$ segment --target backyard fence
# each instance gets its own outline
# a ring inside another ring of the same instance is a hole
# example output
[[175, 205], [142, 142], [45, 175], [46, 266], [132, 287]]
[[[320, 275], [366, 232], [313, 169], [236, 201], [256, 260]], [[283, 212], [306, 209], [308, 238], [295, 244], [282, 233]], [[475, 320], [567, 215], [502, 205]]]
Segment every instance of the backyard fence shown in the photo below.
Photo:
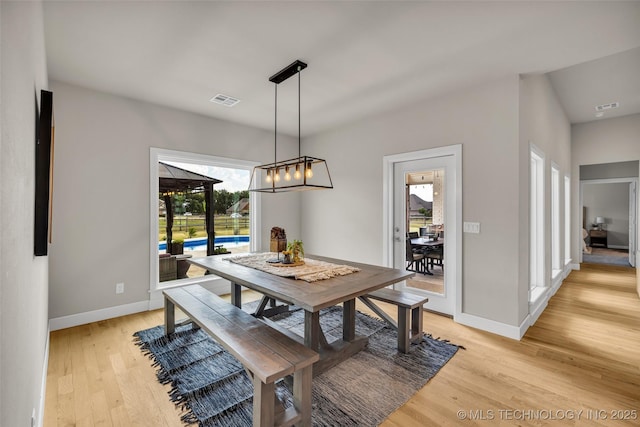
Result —
[[[239, 231], [244, 230], [248, 230], [250, 221], [249, 217], [232, 218], [226, 215], [214, 216], [214, 230], [223, 234], [240, 234]], [[206, 221], [204, 215], [180, 216], [174, 216], [172, 232], [188, 232], [192, 227], [198, 232], [206, 232]], [[166, 217], [159, 217], [159, 232], [165, 235], [166, 223]]]

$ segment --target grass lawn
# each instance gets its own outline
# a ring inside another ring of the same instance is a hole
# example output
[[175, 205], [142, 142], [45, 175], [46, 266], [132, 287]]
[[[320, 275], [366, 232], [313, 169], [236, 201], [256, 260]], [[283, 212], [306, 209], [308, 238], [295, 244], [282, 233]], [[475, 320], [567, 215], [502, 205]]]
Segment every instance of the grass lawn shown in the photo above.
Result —
[[[204, 215], [199, 215], [187, 216], [175, 215], [173, 225], [173, 239], [182, 239], [206, 237], [205, 220]], [[236, 218], [232, 218], [226, 215], [219, 215], [214, 217], [214, 229], [217, 236], [237, 235], [235, 234], [245, 235], [249, 234], [249, 217]], [[159, 231], [158, 240], [162, 241], [166, 240], [166, 217], [159, 217]], [[188, 230], [193, 228], [196, 232], [190, 236]]]
[[429, 221], [421, 219], [411, 219], [408, 232], [418, 232], [420, 231], [420, 227], [425, 227], [432, 224], [430, 218]]

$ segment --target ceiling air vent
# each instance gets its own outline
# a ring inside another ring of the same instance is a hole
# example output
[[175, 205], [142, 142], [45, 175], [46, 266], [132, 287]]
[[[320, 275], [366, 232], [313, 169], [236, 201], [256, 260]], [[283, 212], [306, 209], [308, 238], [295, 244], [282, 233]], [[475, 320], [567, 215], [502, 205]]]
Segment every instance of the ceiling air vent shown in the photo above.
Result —
[[218, 94], [209, 100], [214, 103], [215, 103], [229, 107], [235, 106], [236, 104], [240, 102], [240, 100], [226, 95], [220, 94]]
[[619, 106], [619, 102], [614, 102], [612, 103], [599, 105], [594, 108], [599, 112], [611, 109], [618, 108]]

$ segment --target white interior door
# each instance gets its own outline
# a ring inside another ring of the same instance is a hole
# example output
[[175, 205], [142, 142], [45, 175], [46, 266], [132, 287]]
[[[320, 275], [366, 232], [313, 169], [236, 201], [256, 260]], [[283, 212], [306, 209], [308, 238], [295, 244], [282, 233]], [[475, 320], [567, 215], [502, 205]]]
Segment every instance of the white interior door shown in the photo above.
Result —
[[[430, 281], [430, 277], [421, 273], [416, 273], [416, 279], [408, 280], [395, 286], [417, 293], [428, 295], [429, 301], [424, 308], [450, 315], [454, 315], [456, 284], [455, 278], [457, 269], [456, 248], [456, 214], [455, 157], [451, 155], [431, 158], [398, 162], [394, 163], [393, 196], [394, 213], [393, 218], [393, 237], [394, 242], [393, 255], [395, 268], [406, 269], [406, 250], [408, 193], [406, 184], [408, 175], [418, 173], [432, 174], [439, 172], [445, 176], [440, 180], [442, 194], [435, 195], [434, 199], [441, 197], [441, 205], [435, 199], [432, 208], [432, 214], [441, 218], [444, 225], [444, 255], [442, 271], [444, 275], [442, 284]], [[428, 283], [435, 283], [441, 287], [431, 287]], [[439, 271], [441, 267], [432, 268]]]

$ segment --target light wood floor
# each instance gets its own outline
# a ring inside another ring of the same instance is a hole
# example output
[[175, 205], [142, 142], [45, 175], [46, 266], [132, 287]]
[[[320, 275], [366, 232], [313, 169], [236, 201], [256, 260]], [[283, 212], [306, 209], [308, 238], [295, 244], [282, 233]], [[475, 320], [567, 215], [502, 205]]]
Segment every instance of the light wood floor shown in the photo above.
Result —
[[[456, 324], [450, 319], [425, 312], [425, 331], [465, 346], [429, 383], [381, 425], [388, 427], [402, 426], [545, 425], [555, 426], [574, 425], [640, 425], [640, 341], [640, 300], [635, 290], [635, 269], [583, 264], [582, 270], [572, 272], [540, 318], [520, 342], [501, 337]], [[181, 426], [179, 419], [180, 411], [167, 399], [167, 387], [157, 383], [150, 362], [131, 341], [132, 332], [162, 323], [162, 311], [152, 311], [53, 332], [51, 337], [44, 426]], [[621, 423], [610, 420], [615, 415], [632, 417], [637, 419]]]

